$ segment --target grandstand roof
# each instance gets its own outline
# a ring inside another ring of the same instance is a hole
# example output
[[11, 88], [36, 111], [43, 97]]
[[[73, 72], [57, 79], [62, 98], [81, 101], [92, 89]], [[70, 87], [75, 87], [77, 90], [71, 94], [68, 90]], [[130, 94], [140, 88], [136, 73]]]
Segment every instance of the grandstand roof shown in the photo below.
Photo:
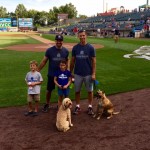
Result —
[[145, 4], [140, 6], [138, 7], [140, 8], [150, 8], [150, 5]]

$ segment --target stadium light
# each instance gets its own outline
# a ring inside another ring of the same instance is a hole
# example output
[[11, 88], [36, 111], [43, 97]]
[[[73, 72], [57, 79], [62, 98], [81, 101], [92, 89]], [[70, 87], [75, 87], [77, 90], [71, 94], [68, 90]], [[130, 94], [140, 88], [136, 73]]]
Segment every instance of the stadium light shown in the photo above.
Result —
[[103, 13], [104, 13], [105, 1], [106, 0], [103, 0]]
[[147, 5], [149, 5], [149, 0], [147, 0]]

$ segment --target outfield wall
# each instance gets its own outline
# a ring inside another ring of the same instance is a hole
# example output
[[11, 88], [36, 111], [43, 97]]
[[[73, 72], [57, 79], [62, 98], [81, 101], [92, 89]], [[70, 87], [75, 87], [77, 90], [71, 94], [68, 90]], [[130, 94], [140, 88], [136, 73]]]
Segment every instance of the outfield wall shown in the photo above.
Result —
[[10, 27], [11, 27], [11, 18], [0, 18], [0, 30], [3, 31], [7, 31], [7, 28]]
[[32, 30], [33, 28], [33, 19], [31, 18], [18, 18], [18, 21], [17, 18], [0, 18], [0, 32], [17, 32], [18, 30], [20, 31], [24, 30], [22, 31], [28, 30]]

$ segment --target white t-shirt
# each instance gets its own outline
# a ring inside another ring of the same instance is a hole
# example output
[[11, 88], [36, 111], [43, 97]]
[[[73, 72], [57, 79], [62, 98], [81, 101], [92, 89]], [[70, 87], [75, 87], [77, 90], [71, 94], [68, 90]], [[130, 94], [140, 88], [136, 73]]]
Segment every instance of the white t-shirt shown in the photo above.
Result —
[[[42, 76], [40, 72], [35, 71], [34, 73], [32, 72], [28, 72], [25, 78], [25, 79], [28, 83], [31, 82], [31, 83], [34, 82], [42, 82], [43, 80]], [[28, 94], [40, 94], [41, 86], [42, 85], [36, 85], [32, 88], [29, 87], [28, 90]]]

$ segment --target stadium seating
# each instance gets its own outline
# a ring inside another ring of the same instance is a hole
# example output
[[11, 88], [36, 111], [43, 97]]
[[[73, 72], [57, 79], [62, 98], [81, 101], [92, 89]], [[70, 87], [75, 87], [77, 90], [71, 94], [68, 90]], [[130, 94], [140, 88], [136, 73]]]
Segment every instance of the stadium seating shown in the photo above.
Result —
[[72, 32], [72, 29], [76, 26], [80, 29], [91, 30], [93, 33], [93, 31], [97, 31], [97, 29], [107, 30], [109, 31], [113, 29], [117, 26], [119, 27], [119, 30], [131, 32], [129, 31], [133, 30], [133, 26], [134, 28], [134, 30], [142, 30], [146, 21], [147, 17], [150, 17], [150, 10], [146, 10], [146, 11], [137, 12], [119, 13], [115, 15], [101, 16], [97, 16], [88, 18], [79, 22], [76, 24], [66, 27], [66, 29], [68, 32]]

